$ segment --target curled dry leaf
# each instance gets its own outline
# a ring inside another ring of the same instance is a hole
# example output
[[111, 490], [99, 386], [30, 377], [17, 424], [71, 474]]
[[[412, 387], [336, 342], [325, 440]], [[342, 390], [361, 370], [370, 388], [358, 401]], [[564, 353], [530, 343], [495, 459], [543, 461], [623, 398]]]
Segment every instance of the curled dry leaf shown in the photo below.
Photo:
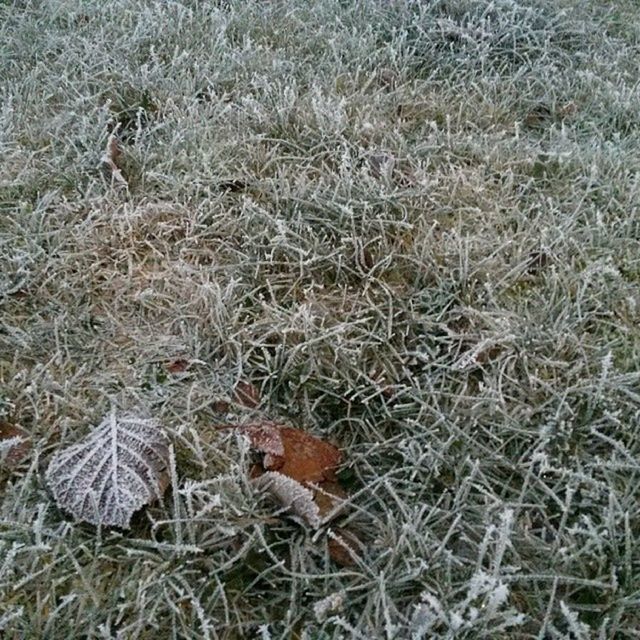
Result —
[[30, 436], [28, 432], [21, 428], [4, 421], [0, 420], [0, 464], [6, 469], [12, 469], [18, 465], [28, 454], [31, 448]]
[[46, 480], [58, 505], [77, 519], [98, 525], [113, 526], [128, 528], [133, 513], [145, 505], [160, 498], [170, 483], [169, 465], [170, 461], [169, 442], [159, 427], [151, 420], [127, 413], [118, 416], [113, 410], [90, 435], [79, 442], [56, 453], [49, 464], [46, 474]]
[[[249, 437], [252, 448], [268, 456], [278, 458], [284, 456], [284, 445], [280, 433], [280, 429], [279, 424], [267, 421], [262, 422], [262, 423], [240, 427], [240, 430]], [[269, 468], [268, 463], [264, 463], [265, 468]]]
[[119, 125], [114, 128], [113, 132], [109, 135], [105, 149], [100, 161], [100, 167], [106, 179], [110, 181], [113, 185], [118, 185], [122, 187], [128, 188], [128, 184], [122, 172], [119, 161], [122, 153], [122, 147], [118, 135]]

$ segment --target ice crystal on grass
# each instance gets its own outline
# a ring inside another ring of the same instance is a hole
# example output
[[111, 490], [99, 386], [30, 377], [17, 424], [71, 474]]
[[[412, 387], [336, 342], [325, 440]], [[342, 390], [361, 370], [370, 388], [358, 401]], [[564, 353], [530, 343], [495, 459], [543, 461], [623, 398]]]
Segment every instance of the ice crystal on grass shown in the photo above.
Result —
[[342, 610], [347, 600], [347, 595], [343, 590], [338, 592], [334, 592], [319, 600], [313, 605], [314, 614], [318, 622], [322, 622], [331, 614]]
[[11, 621], [23, 615], [24, 607], [21, 606], [17, 607], [10, 608], [4, 613], [0, 613], [0, 631], [5, 630], [8, 626]]
[[504, 631], [521, 626], [525, 621], [526, 617], [508, 605], [509, 587], [499, 580], [479, 570], [470, 580], [465, 596], [452, 606], [445, 606], [434, 594], [426, 592], [422, 594], [422, 603], [415, 607], [412, 620], [412, 635], [413, 639], [437, 637], [468, 631]]
[[80, 520], [95, 524], [128, 528], [133, 513], [150, 502], [161, 497], [169, 482], [169, 447], [167, 438], [154, 422], [129, 413], [118, 415], [113, 410], [93, 432], [81, 441], [56, 453], [48, 466], [46, 480], [59, 506]]
[[589, 625], [582, 623], [579, 619], [577, 614], [569, 608], [565, 602], [561, 600], [560, 605], [560, 609], [564, 617], [570, 632], [570, 637], [576, 640], [588, 640], [592, 637]]

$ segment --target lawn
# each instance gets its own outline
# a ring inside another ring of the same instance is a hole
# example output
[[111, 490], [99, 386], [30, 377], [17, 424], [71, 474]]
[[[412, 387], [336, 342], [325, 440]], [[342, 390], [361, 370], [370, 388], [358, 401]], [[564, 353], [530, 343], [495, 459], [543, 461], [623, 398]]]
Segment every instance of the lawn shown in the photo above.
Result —
[[[0, 0], [0, 419], [24, 429], [30, 438], [19, 463], [0, 466], [0, 636], [9, 639], [345, 639], [629, 640], [640, 637], [640, 7], [630, 1], [564, 0], [162, 0]], [[162, 426], [172, 445], [172, 485], [162, 501], [138, 512], [127, 531], [77, 522], [57, 506], [44, 476], [52, 454], [86, 437], [110, 411], [142, 411]], [[244, 435], [229, 427], [268, 419], [305, 430], [340, 447], [344, 459], [337, 475], [349, 498], [336, 518], [315, 529], [289, 516], [251, 478], [252, 452]], [[338, 563], [330, 544], [340, 530], [349, 532], [352, 550]], [[115, 172], [103, 162], [109, 143], [119, 145]]]

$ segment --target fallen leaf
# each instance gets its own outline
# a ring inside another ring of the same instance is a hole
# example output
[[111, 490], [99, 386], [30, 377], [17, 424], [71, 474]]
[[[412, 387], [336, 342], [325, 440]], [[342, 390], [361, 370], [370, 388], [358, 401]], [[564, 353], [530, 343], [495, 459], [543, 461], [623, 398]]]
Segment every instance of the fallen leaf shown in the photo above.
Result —
[[335, 527], [329, 533], [327, 543], [329, 554], [332, 560], [340, 566], [345, 567], [356, 565], [356, 558], [361, 554], [357, 553], [362, 549], [362, 544], [358, 538], [351, 532], [341, 528]]
[[17, 466], [28, 454], [31, 448], [30, 436], [28, 432], [21, 428], [4, 421], [0, 420], [0, 460], [4, 468], [11, 469]]
[[312, 527], [317, 528], [328, 517], [337, 516], [337, 509], [346, 497], [346, 493], [339, 484], [336, 478], [336, 471], [341, 461], [340, 451], [333, 445], [304, 431], [269, 421], [264, 421], [256, 424], [239, 427], [240, 431], [247, 435], [253, 448], [263, 454], [262, 463], [251, 468], [250, 475], [257, 485], [267, 490], [285, 507]]
[[284, 456], [285, 451], [280, 432], [280, 427], [275, 423], [267, 421], [259, 424], [242, 426], [240, 430], [248, 436], [252, 447], [268, 456], [280, 457]]
[[230, 408], [230, 403], [224, 399], [220, 399], [213, 402], [212, 407], [213, 410], [219, 413], [227, 413]]
[[133, 513], [145, 505], [160, 498], [170, 483], [169, 465], [170, 461], [169, 444], [167, 438], [160, 428], [151, 420], [127, 413], [118, 416], [113, 410], [95, 430], [82, 440], [56, 453], [49, 464], [46, 474], [46, 480], [58, 505], [77, 519], [98, 525], [115, 526], [128, 529]]
[[119, 160], [122, 153], [122, 149], [120, 141], [118, 137], [118, 132], [120, 127], [119, 123], [110, 134], [107, 140], [105, 150], [100, 161], [100, 167], [106, 179], [110, 181], [112, 185], [116, 184], [122, 187], [128, 188], [128, 184], [123, 174], [119, 164]]
[[347, 493], [338, 482], [329, 481], [325, 481], [315, 486], [313, 497], [315, 502], [318, 506], [320, 515], [324, 520], [347, 499]]
[[249, 437], [253, 448], [265, 454], [263, 465], [266, 470], [276, 471], [294, 479], [303, 484], [318, 483], [327, 480], [336, 481], [335, 472], [341, 462], [341, 453], [335, 446], [302, 430], [284, 426], [271, 422], [265, 422], [254, 425], [248, 425], [241, 428]]
[[260, 403], [260, 394], [257, 388], [253, 385], [247, 382], [239, 381], [234, 388], [233, 397], [234, 402], [248, 408], [256, 408]]
[[280, 473], [269, 471], [264, 473], [254, 480], [257, 487], [267, 491], [279, 501], [283, 507], [287, 509], [294, 515], [300, 518], [311, 527], [318, 528], [321, 524], [321, 514], [312, 492], [298, 482]]
[[336, 481], [335, 473], [341, 462], [341, 453], [335, 446], [302, 430], [286, 427], [282, 427], [279, 432], [284, 448], [283, 460], [281, 465], [276, 460], [279, 472], [295, 479], [302, 483], [317, 483], [327, 480]]
[[184, 359], [176, 359], [176, 360], [168, 364], [166, 368], [168, 372], [174, 374], [183, 372], [189, 368], [190, 362]]
[[[238, 427], [249, 439], [252, 448], [264, 454], [262, 462], [251, 466], [249, 474], [255, 486], [271, 494], [292, 516], [315, 529], [335, 518], [348, 496], [336, 477], [336, 472], [342, 457], [340, 452], [334, 445], [304, 431], [266, 420], [259, 423]], [[328, 549], [331, 559], [340, 566], [346, 567], [355, 564], [355, 558], [363, 546], [356, 535], [345, 529], [334, 528], [328, 532]]]

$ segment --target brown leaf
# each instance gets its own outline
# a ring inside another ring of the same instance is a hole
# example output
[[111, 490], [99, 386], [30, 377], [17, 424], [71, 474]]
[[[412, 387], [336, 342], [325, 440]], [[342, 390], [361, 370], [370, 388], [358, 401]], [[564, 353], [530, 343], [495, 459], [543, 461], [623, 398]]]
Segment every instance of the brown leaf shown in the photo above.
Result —
[[278, 471], [302, 483], [318, 483], [324, 480], [335, 480], [335, 472], [341, 461], [340, 451], [333, 445], [301, 430], [283, 426], [280, 430], [280, 435], [284, 448], [282, 465], [276, 462]]
[[280, 434], [280, 427], [275, 423], [267, 421], [263, 423], [240, 427], [241, 431], [245, 433], [249, 438], [252, 448], [264, 453], [268, 456], [280, 457], [284, 455], [284, 446]]
[[249, 382], [239, 381], [234, 388], [233, 397], [234, 402], [248, 408], [256, 408], [260, 403], [260, 394], [257, 388]]
[[353, 566], [356, 562], [354, 556], [358, 557], [362, 544], [359, 539], [351, 532], [345, 529], [336, 527], [332, 529], [332, 532], [327, 542], [329, 554], [332, 560], [338, 565], [342, 567], [346, 567]]
[[167, 371], [172, 374], [179, 373], [183, 372], [189, 368], [190, 362], [185, 359], [177, 359], [167, 365]]
[[277, 471], [303, 484], [318, 483], [328, 480], [335, 481], [335, 472], [341, 461], [340, 451], [333, 445], [302, 430], [283, 426], [276, 423], [268, 422], [261, 424], [242, 427], [243, 431], [248, 434], [253, 448], [265, 453], [263, 465], [266, 470]]
[[31, 448], [30, 436], [28, 432], [21, 428], [4, 421], [0, 420], [0, 445], [5, 445], [0, 450], [0, 458], [4, 467], [10, 469], [16, 467], [28, 454]]
[[122, 172], [119, 160], [122, 153], [122, 149], [120, 141], [118, 137], [119, 125], [117, 125], [109, 136], [107, 142], [105, 149], [100, 161], [100, 167], [106, 179], [110, 181], [112, 185], [118, 185], [122, 187], [128, 188], [128, 184]]
[[252, 448], [264, 454], [262, 464], [253, 465], [250, 471], [250, 477], [260, 486], [266, 489], [282, 504], [312, 527], [317, 528], [326, 519], [337, 515], [337, 509], [346, 497], [346, 493], [338, 483], [335, 472], [341, 461], [340, 451], [333, 445], [302, 430], [284, 426], [270, 421], [265, 421], [261, 423], [239, 427], [249, 438]]
[[324, 518], [337, 508], [347, 497], [347, 493], [338, 482], [328, 480], [315, 485], [314, 500], [318, 507], [320, 516]]
[[[270, 421], [239, 427], [249, 438], [252, 448], [264, 454], [262, 464], [253, 465], [250, 470], [250, 477], [257, 486], [267, 491], [294, 516], [316, 529], [337, 515], [338, 507], [347, 499], [347, 494], [336, 478], [336, 471], [341, 461], [341, 453], [334, 445], [302, 430], [289, 427]], [[363, 546], [355, 534], [340, 528], [335, 528], [329, 533], [328, 549], [331, 559], [341, 567], [353, 566]]]
[[227, 413], [230, 408], [230, 403], [224, 399], [220, 399], [213, 402], [212, 407], [213, 410], [219, 413]]

